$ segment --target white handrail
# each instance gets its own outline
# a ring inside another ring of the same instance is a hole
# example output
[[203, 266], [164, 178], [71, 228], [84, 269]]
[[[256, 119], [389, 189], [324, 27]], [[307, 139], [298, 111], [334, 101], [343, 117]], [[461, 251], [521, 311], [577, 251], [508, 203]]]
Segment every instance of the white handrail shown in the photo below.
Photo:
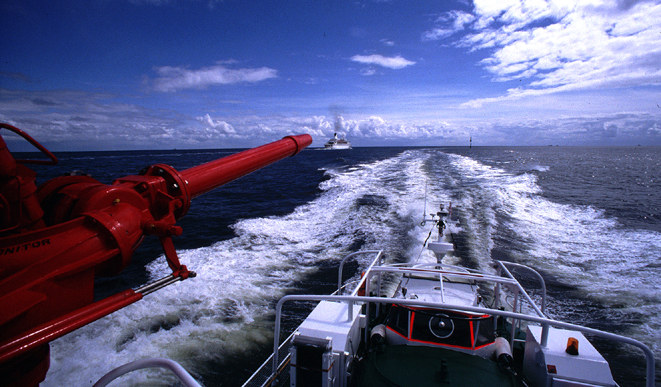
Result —
[[361, 250], [347, 255], [341, 260], [338, 271], [338, 293], [341, 292], [342, 282], [343, 271], [343, 267], [346, 261], [350, 258], [358, 255], [365, 254], [375, 253], [377, 254], [376, 258], [372, 262], [372, 267], [381, 255], [383, 251], [381, 250]]
[[498, 260], [497, 262], [506, 272], [511, 278], [515, 278], [507, 268], [507, 266], [511, 266], [519, 268], [525, 269], [534, 274], [538, 279], [542, 289], [541, 313], [544, 314], [546, 303], [546, 294], [547, 292], [545, 282], [543, 278], [540, 273], [528, 266], [512, 262], [506, 261], [502, 261]]
[[94, 384], [93, 387], [104, 387], [114, 380], [126, 374], [140, 369], [151, 368], [162, 368], [170, 370], [179, 380], [185, 387], [202, 387], [181, 365], [173, 360], [165, 358], [150, 358], [138, 360], [125, 364], [114, 369], [107, 373]]

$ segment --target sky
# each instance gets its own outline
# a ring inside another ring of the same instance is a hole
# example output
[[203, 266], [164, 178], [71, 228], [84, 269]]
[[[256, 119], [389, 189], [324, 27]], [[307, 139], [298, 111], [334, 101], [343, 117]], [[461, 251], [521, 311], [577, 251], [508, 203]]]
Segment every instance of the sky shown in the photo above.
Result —
[[[456, 1], [336, 0], [332, 1], [158, 0], [3, 0], [0, 4], [0, 121], [19, 127], [52, 151], [254, 147], [293, 134], [309, 133], [319, 147], [336, 132], [350, 140], [354, 146], [465, 146], [518, 145], [661, 145], [661, 0], [462, 0]], [[7, 130], [0, 131], [11, 150], [29, 150], [26, 142]]]

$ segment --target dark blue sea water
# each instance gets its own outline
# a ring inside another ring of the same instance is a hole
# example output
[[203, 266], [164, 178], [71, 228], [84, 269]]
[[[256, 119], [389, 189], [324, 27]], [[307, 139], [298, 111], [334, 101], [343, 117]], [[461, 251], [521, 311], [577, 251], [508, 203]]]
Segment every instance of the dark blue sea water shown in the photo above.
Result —
[[[180, 362], [206, 385], [238, 385], [267, 357], [271, 344], [275, 301], [291, 292], [329, 292], [336, 280], [335, 265], [344, 254], [361, 249], [384, 248], [390, 260], [405, 260], [418, 255], [429, 229], [420, 225], [425, 207], [429, 213], [441, 203], [452, 203], [454, 210], [450, 228], [459, 246], [456, 260], [463, 265], [488, 270], [491, 258], [509, 260], [534, 266], [545, 276], [550, 292], [549, 312], [553, 317], [633, 337], [647, 344], [661, 357], [661, 147], [597, 148], [551, 147], [481, 147], [473, 148], [358, 148], [347, 151], [307, 150], [195, 199], [188, 214], [179, 222], [185, 233], [174, 241], [182, 261], [199, 276], [160, 291], [131, 306], [51, 343], [51, 367], [44, 386], [87, 385], [115, 366], [141, 357], [170, 357]], [[71, 170], [83, 170], [105, 184], [155, 163], [167, 163], [180, 170], [233, 153], [227, 150], [63, 153], [57, 167], [38, 167], [42, 181]], [[140, 285], [169, 272], [156, 242], [147, 239], [121, 277], [99, 281], [99, 295]], [[596, 342], [612, 365], [616, 380], [622, 385], [640, 385], [644, 377], [644, 358], [635, 348]], [[161, 374], [139, 373], [132, 378], [151, 386]], [[289, 325], [293, 327], [303, 314], [302, 310], [289, 316]]]

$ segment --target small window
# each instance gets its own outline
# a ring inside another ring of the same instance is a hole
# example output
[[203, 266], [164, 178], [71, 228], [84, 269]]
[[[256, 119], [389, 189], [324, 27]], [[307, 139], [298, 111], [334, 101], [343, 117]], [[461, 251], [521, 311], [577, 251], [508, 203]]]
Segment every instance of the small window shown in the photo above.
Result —
[[477, 348], [491, 343], [495, 341], [495, 334], [494, 329], [493, 316], [487, 316], [489, 317], [478, 318], [478, 321], [475, 325], [475, 329], [477, 330], [475, 347]]
[[408, 338], [409, 326], [409, 318], [410, 312], [408, 309], [393, 305], [390, 310], [388, 315], [387, 322], [387, 326], [401, 335]]

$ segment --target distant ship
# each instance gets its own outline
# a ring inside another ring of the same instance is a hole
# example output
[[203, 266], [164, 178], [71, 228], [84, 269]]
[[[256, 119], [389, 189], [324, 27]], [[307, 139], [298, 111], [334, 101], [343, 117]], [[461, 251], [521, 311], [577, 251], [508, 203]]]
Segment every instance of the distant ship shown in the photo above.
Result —
[[334, 137], [326, 142], [324, 146], [324, 149], [332, 150], [343, 149], [351, 149], [351, 143], [347, 140], [344, 138], [338, 138], [338, 137], [337, 133], [334, 133]]

